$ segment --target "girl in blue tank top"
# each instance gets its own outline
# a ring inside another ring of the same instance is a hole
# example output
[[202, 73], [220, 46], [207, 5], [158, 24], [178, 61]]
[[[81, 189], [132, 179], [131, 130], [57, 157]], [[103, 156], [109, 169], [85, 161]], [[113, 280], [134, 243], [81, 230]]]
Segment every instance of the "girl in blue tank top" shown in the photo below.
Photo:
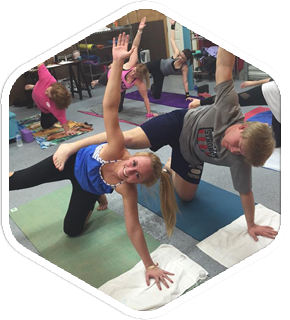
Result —
[[60, 172], [55, 166], [52, 156], [29, 168], [15, 172], [11, 172], [9, 176], [9, 190], [15, 190], [32, 187], [44, 183], [69, 179], [72, 184], [72, 194], [64, 222], [64, 232], [71, 236], [79, 235], [88, 221], [96, 203], [104, 193], [110, 193], [115, 190], [123, 197], [124, 213], [127, 233], [133, 245], [139, 254], [144, 264], [144, 273], [147, 285], [150, 286], [150, 278], [154, 278], [157, 285], [161, 291], [160, 280], [167, 288], [172, 281], [169, 276], [173, 274], [158, 267], [158, 263], [153, 261], [149, 253], [138, 217], [137, 196], [137, 182], [149, 186], [153, 185], [160, 179], [160, 186], [161, 208], [168, 234], [172, 233], [176, 220], [177, 207], [171, 178], [167, 170], [163, 169], [159, 158], [151, 152], [139, 152], [132, 156], [125, 147], [125, 140], [118, 121], [118, 109], [120, 98], [121, 73], [124, 62], [134, 51], [134, 46], [128, 53], [129, 36], [119, 35], [117, 44], [113, 41], [113, 64], [103, 100], [103, 109], [104, 121], [107, 137], [107, 143], [87, 147], [80, 150], [69, 158], [64, 169]]

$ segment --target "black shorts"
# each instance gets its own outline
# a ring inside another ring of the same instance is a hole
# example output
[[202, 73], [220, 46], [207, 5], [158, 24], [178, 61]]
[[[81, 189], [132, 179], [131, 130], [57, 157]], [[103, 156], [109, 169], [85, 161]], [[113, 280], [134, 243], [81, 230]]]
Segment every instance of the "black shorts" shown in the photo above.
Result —
[[171, 146], [172, 150], [171, 159], [171, 168], [182, 178], [188, 182], [195, 184], [199, 184], [201, 178], [203, 167], [203, 163], [196, 165], [192, 165], [187, 162], [182, 155], [180, 149], [180, 145], [179, 140], [183, 125], [184, 116], [189, 109], [180, 109], [156, 117], [142, 124], [141, 127], [144, 132], [149, 140], [151, 145], [151, 149], [154, 153], [162, 147], [167, 145]]

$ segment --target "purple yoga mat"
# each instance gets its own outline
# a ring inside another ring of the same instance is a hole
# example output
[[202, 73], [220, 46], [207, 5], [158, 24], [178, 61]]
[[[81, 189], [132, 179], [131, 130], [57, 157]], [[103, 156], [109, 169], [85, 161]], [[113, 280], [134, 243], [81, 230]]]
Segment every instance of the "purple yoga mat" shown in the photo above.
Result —
[[[183, 94], [170, 93], [166, 92], [162, 92], [161, 97], [160, 99], [154, 99], [150, 91], [148, 91], [148, 96], [150, 103], [165, 105], [171, 107], [179, 108], [183, 108], [187, 109], [190, 102], [185, 100], [185, 95]], [[125, 94], [125, 98], [134, 100], [143, 101], [143, 99], [140, 94], [138, 90], [136, 91]], [[199, 99], [201, 98], [194, 96], [190, 96], [193, 98]]]

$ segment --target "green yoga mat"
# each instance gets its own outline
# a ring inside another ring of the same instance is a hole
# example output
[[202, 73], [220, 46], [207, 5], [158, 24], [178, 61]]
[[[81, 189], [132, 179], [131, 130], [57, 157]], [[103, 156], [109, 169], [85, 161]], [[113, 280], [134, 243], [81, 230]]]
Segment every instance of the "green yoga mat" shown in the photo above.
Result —
[[[112, 210], [98, 211], [95, 209], [83, 233], [77, 237], [69, 237], [63, 231], [63, 222], [65, 214], [67, 210], [71, 192], [71, 187], [70, 185], [53, 192], [17, 208], [18, 211], [9, 214], [13, 220], [37, 249], [42, 257], [61, 268], [96, 288], [127, 271], [140, 261], [140, 257], [134, 248], [126, 232], [124, 217], [115, 214]], [[160, 243], [150, 236], [144, 233], [149, 251], [152, 252], [158, 248]]]

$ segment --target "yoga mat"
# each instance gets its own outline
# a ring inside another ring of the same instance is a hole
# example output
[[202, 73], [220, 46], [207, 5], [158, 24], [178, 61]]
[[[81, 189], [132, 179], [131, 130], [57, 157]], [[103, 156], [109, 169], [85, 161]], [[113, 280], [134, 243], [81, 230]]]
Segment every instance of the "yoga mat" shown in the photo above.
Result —
[[[124, 104], [122, 112], [118, 113], [119, 121], [123, 122], [138, 126], [139, 126], [147, 120], [146, 116], [147, 112], [145, 107], [143, 103], [142, 106], [135, 105], [129, 106]], [[84, 113], [90, 115], [99, 117], [103, 118], [103, 109], [102, 104], [98, 104], [96, 105], [92, 105], [88, 107], [78, 109], [78, 112]], [[150, 111], [153, 113], [157, 113], [157, 112], [153, 110]]]
[[[244, 214], [239, 196], [214, 186], [206, 182], [201, 181], [194, 199], [190, 202], [184, 202], [176, 195], [178, 205], [180, 212], [177, 216], [177, 220], [176, 227], [191, 236], [196, 240], [201, 241], [239, 217]], [[148, 188], [138, 185], [138, 202], [142, 205], [158, 215], [162, 217], [159, 198], [159, 183], [157, 183], [152, 187]]]
[[[187, 109], [189, 104], [192, 101], [186, 101], [185, 99], [185, 95], [183, 94], [172, 93], [164, 92], [161, 93], [161, 98], [159, 99], [154, 99], [149, 89], [148, 93], [148, 97], [151, 104], [152, 103], [169, 106], [170, 107], [180, 108], [184, 108]], [[138, 90], [128, 93], [125, 94], [125, 98], [134, 100], [143, 101], [143, 99], [140, 94]], [[197, 99], [201, 99], [199, 97], [195, 96], [189, 96]]]
[[96, 49], [96, 46], [93, 44], [79, 44], [79, 49], [83, 49], [94, 50]]
[[[71, 130], [72, 128], [78, 132], [74, 135], [64, 136], [62, 138], [61, 133], [65, 132], [59, 122], [55, 123], [51, 128], [47, 129], [42, 129], [40, 122], [40, 114], [36, 115], [19, 121], [18, 128], [19, 126], [19, 130], [23, 129], [27, 129], [32, 132], [32, 134], [36, 142], [40, 145], [41, 149], [45, 149], [51, 146], [56, 145], [62, 142], [70, 139], [76, 136], [89, 132], [93, 130], [93, 128], [83, 123], [79, 123], [72, 121], [68, 121], [68, 125]], [[60, 136], [53, 139], [53, 134], [60, 134]]]
[[[63, 231], [63, 222], [68, 206], [71, 193], [71, 186], [69, 185], [61, 189], [53, 192], [17, 208], [16, 212], [10, 212], [10, 216], [37, 249], [42, 257], [75, 276], [96, 288], [108, 281], [131, 269], [134, 265], [140, 261], [140, 257], [132, 245], [126, 232], [124, 218], [116, 214], [112, 211], [108, 209], [104, 211], [94, 211], [84, 232], [79, 237], [68, 237]], [[161, 244], [156, 240], [144, 233], [148, 247], [149, 252], [153, 252]]]
[[273, 124], [272, 123], [272, 113], [269, 109], [269, 111], [264, 111], [253, 116], [246, 120], [252, 122], [258, 121], [256, 122], [267, 123], [269, 125]]
[[258, 114], [265, 111], [269, 111], [271, 109], [263, 107], [259, 107], [257, 108], [256, 108], [246, 113], [245, 113], [244, 117], [245, 115], [245, 121], [249, 121], [247, 120]]

